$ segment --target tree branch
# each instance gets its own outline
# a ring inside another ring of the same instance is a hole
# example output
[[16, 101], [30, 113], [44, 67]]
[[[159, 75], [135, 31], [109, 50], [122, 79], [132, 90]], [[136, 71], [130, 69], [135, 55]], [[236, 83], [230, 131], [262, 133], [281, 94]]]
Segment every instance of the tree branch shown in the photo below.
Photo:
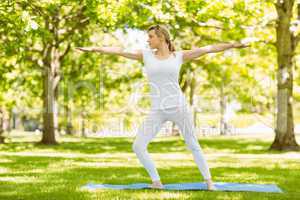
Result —
[[[31, 47], [26, 46], [24, 49], [26, 51], [28, 51], [36, 53], [42, 54], [43, 51], [41, 50], [35, 49]], [[32, 45], [31, 44], [31, 46], [32, 46]]]
[[42, 7], [35, 4], [34, 4], [35, 2], [25, 3], [27, 2], [23, 1], [21, 2], [17, 2], [15, 3], [19, 5], [19, 6], [25, 10], [26, 10], [26, 7], [30, 7], [34, 13], [38, 13], [41, 16], [45, 16], [46, 14], [47, 13], [43, 12], [43, 8]]
[[71, 43], [69, 42], [64, 52], [60, 54], [59, 59], [61, 62], [63, 59], [69, 51], [71, 48]]
[[213, 25], [210, 25], [204, 22], [198, 22], [196, 19], [192, 18], [192, 21], [197, 24], [197, 25], [202, 27], [213, 28], [221, 30], [229, 30], [222, 27]]
[[64, 41], [71, 35], [75, 32], [75, 30], [79, 29], [79, 27], [80, 27], [85, 24], [83, 23], [89, 20], [88, 16], [87, 18], [80, 20], [79, 23], [78, 23], [75, 25], [64, 34], [63, 35], [61, 39], [60, 38], [59, 43], [63, 42]]
[[53, 81], [53, 88], [56, 89], [60, 80], [60, 75], [56, 75]]
[[39, 64], [38, 61], [38, 60], [32, 58], [34, 57], [27, 55], [23, 57], [25, 58], [23, 59], [27, 59], [26, 60], [31, 62], [31, 63], [35, 65], [40, 69], [44, 69], [44, 67]]
[[295, 38], [295, 46], [296, 48], [299, 43], [300, 41], [300, 34], [298, 34]]
[[268, 45], [272, 45], [272, 46], [276, 47], [276, 42], [273, 42], [264, 40], [260, 40], [256, 42], [261, 43], [263, 43]]
[[88, 21], [90, 19], [87, 17], [83, 18], [83, 12], [85, 8], [84, 6], [81, 6], [76, 13], [77, 14], [70, 17], [68, 15], [63, 17], [65, 19], [69, 19], [69, 21], [73, 22], [77, 22], [72, 28], [68, 30], [64, 33], [59, 41], [59, 43], [63, 42], [64, 41], [78, 29], [84, 25], [84, 23]]
[[219, 43], [222, 42], [222, 41], [216, 38], [210, 37], [211, 36], [201, 34], [200, 36], [200, 40], [207, 40], [207, 41]]
[[[276, 19], [268, 21], [265, 25], [262, 20], [256, 24], [252, 25], [241, 25], [240, 27], [244, 29], [247, 29], [259, 27], [273, 27], [275, 24], [272, 22], [276, 22]], [[192, 17], [192, 21], [198, 25], [199, 26], [208, 28], [212, 28], [225, 31], [230, 30], [228, 29], [227, 29], [221, 26], [209, 25], [208, 23], [202, 22], [198, 22], [193, 18]]]
[[[297, 18], [300, 22], [300, 2], [298, 2], [297, 5]], [[300, 40], [300, 33], [297, 33], [299, 34], [295, 36], [295, 46], [296, 48]]]

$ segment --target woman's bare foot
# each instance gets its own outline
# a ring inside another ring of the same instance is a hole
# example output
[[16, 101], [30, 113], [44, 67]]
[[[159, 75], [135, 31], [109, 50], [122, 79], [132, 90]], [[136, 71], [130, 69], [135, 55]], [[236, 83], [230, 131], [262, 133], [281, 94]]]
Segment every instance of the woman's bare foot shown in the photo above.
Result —
[[210, 179], [208, 179], [206, 180], [207, 184], [207, 189], [212, 191], [217, 189], [216, 188], [214, 185], [212, 180]]
[[152, 188], [159, 189], [163, 189], [163, 183], [162, 185], [161, 181], [153, 181], [153, 183], [149, 186]]

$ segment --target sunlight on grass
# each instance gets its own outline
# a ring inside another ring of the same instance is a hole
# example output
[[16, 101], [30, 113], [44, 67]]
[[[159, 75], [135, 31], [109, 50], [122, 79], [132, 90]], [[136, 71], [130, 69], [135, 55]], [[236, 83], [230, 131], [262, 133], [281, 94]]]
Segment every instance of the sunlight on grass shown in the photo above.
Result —
[[124, 165], [124, 163], [122, 162], [74, 162], [73, 161], [72, 166], [83, 167], [123, 167]]
[[39, 181], [36, 177], [22, 176], [7, 177], [3, 176], [5, 177], [0, 177], [0, 181], [7, 182], [22, 183], [28, 183], [35, 182], [39, 182]]
[[10, 172], [10, 169], [8, 168], [0, 167], [0, 174], [10, 173], [8, 172]]
[[225, 193], [223, 193], [222, 196], [216, 197], [216, 200], [220, 200], [218, 199], [223, 200], [237, 200], [242, 199], [242, 195], [238, 194], [234, 195], [236, 196], [229, 195]]
[[0, 158], [0, 163], [12, 163], [13, 161], [9, 159], [4, 158]]
[[264, 148], [264, 147], [257, 145], [250, 145], [245, 149], [248, 150], [263, 150]]
[[[90, 182], [96, 183], [129, 184], [141, 182], [150, 184], [151, 180], [146, 171], [138, 160], [131, 148], [133, 138], [107, 138], [95, 139], [65, 138], [60, 138], [62, 143], [54, 146], [38, 145], [31, 143], [13, 143], [0, 145], [0, 184], [0, 199], [17, 199], [21, 197], [28, 200], [51, 199], [97, 199], [150, 199], [254, 199], [269, 199], [275, 197], [276, 194], [235, 192], [179, 191], [138, 190], [125, 191], [113, 190], [102, 190], [95, 192], [81, 191], [80, 187]], [[274, 183], [286, 191], [285, 198], [290, 199], [297, 195], [298, 188], [297, 184], [300, 177], [300, 152], [280, 152], [267, 150], [271, 142], [272, 137], [266, 138], [235, 136], [226, 137], [201, 137], [199, 140], [205, 156], [209, 164], [214, 180], [218, 182], [261, 183]], [[195, 163], [191, 152], [186, 147], [184, 141], [177, 137], [170, 137], [166, 138], [157, 138], [149, 145], [148, 150], [157, 167], [163, 183], [189, 182], [204, 181]]]

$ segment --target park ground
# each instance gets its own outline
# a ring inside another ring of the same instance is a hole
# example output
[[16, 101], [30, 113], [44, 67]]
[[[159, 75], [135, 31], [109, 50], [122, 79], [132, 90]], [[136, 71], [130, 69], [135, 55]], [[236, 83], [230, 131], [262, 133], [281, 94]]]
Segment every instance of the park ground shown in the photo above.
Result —
[[[299, 183], [300, 177], [300, 152], [287, 152], [269, 151], [268, 149], [273, 139], [273, 135], [268, 134], [264, 135], [222, 136], [212, 136], [200, 137], [199, 140], [209, 164], [215, 182], [224, 182], [270, 184], [276, 184], [285, 192], [281, 194], [276, 193], [199, 191], [168, 191], [147, 189], [141, 190], [100, 190], [93, 192], [79, 189], [80, 187], [88, 183], [128, 184], [137, 183], [150, 183], [149, 177], [138, 161], [132, 150], [133, 137], [90, 138], [70, 137], [63, 136], [59, 138], [59, 145], [49, 146], [38, 144], [39, 136], [25, 132], [11, 134], [10, 144], [0, 144], [0, 199], [11, 200], [23, 199], [34, 200], [51, 199], [55, 200], [66, 199], [189, 199], [272, 199], [300, 199]], [[148, 149], [157, 166], [163, 183], [196, 182], [202, 182], [203, 180], [193, 160], [192, 155], [187, 149], [181, 136], [172, 136], [170, 137], [157, 137], [149, 144]], [[300, 141], [299, 134], [296, 139]]]

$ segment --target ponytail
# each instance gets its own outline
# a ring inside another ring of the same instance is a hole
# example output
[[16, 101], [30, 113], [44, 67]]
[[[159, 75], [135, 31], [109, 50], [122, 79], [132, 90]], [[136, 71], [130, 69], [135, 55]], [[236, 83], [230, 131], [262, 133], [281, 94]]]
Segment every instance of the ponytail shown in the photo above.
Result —
[[169, 40], [167, 40], [168, 47], [171, 52], [174, 52], [175, 51], [175, 47], [173, 43], [174, 42], [172, 42]]

